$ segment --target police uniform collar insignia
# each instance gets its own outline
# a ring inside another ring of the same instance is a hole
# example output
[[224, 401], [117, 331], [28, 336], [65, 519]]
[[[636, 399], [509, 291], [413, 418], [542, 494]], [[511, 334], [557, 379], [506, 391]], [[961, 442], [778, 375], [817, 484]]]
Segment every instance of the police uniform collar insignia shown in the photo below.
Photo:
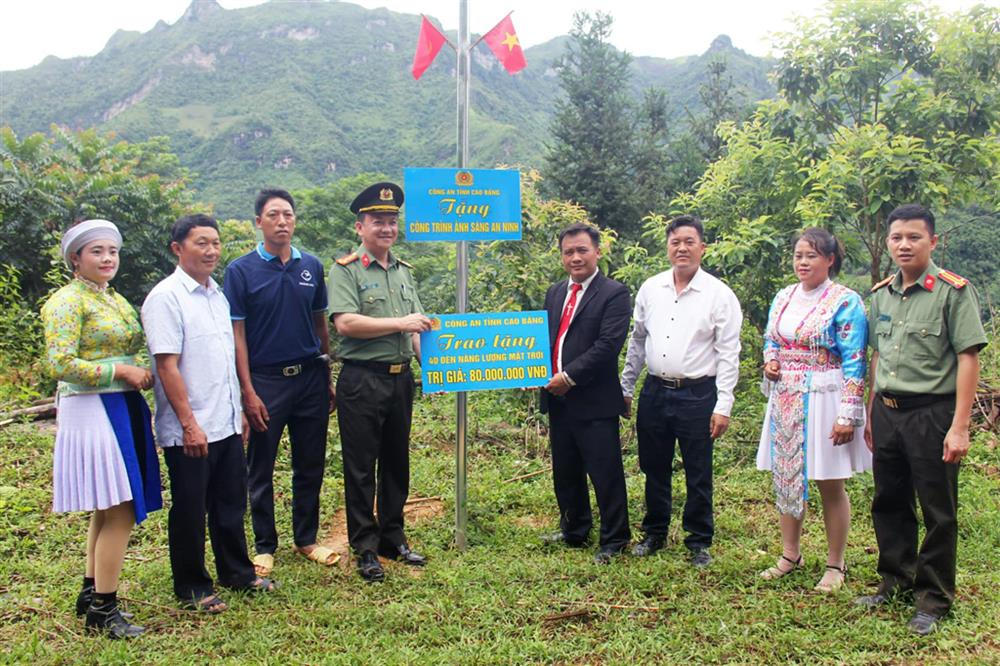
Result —
[[390, 250], [387, 255], [387, 265], [392, 266], [396, 264], [401, 264], [409, 268], [413, 268], [410, 264], [400, 259]]
[[359, 258], [358, 252], [355, 252], [335, 260], [339, 265], [346, 266], [355, 261]]
[[894, 273], [881, 281], [875, 284], [871, 289], [871, 294], [882, 288], [888, 285], [894, 281], [896, 277], [898, 275]]
[[370, 256], [366, 253], [361, 256], [361, 260], [363, 267], [367, 268], [370, 264], [371, 260]]
[[968, 280], [950, 271], [941, 268], [938, 272], [938, 277], [956, 289], [960, 289], [968, 284]]
[[937, 279], [931, 274], [927, 274], [923, 282], [923, 287], [929, 291], [933, 291], [934, 286]]

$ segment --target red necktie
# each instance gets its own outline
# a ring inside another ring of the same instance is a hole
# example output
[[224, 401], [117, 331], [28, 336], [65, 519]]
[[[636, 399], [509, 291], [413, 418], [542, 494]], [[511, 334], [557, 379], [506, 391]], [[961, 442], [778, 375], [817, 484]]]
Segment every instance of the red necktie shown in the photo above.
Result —
[[562, 313], [555, 343], [553, 349], [552, 358], [553, 376], [559, 372], [559, 353], [562, 340], [570, 324], [576, 305], [578, 292], [583, 288], [581, 284], [573, 282], [571, 285], [571, 293]]

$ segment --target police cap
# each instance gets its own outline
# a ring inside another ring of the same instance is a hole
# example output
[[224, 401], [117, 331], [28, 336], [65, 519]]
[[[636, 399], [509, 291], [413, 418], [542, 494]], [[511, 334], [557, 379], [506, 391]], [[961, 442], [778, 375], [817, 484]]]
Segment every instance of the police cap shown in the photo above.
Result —
[[368, 187], [359, 194], [352, 202], [350, 208], [351, 212], [357, 215], [364, 213], [386, 212], [397, 213], [404, 202], [403, 190], [396, 184], [389, 182], [379, 182]]

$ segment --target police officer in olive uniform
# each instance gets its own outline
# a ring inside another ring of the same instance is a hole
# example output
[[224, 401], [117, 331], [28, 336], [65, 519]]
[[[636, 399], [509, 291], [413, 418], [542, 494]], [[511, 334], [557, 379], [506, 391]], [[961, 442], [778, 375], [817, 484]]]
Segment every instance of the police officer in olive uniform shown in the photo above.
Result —
[[[873, 347], [870, 413], [864, 436], [873, 452], [875, 491], [872, 507], [872, 517], [879, 548], [878, 571], [882, 580], [876, 593], [856, 599], [857, 604], [871, 609], [882, 605], [898, 594], [912, 594], [916, 610], [907, 627], [919, 636], [933, 632], [939, 619], [949, 611], [955, 592], [959, 463], [969, 449], [969, 426], [979, 371], [978, 352], [987, 343], [974, 288], [962, 277], [936, 266], [929, 258], [937, 243], [932, 212], [922, 206], [910, 204], [896, 208], [889, 216], [888, 249], [899, 271], [874, 287], [869, 312], [869, 344]], [[918, 525], [913, 494], [920, 503], [926, 534], [918, 549]]]
[[[409, 265], [396, 257], [390, 250], [398, 235], [398, 213], [405, 197], [399, 186], [383, 181], [366, 188], [351, 204], [361, 245], [356, 252], [336, 260], [331, 271], [329, 291], [331, 317], [338, 333], [343, 337], [339, 355], [344, 363], [337, 382], [339, 424], [344, 466], [347, 525], [350, 544], [358, 557], [358, 571], [365, 580], [378, 581], [385, 576], [377, 556], [403, 560], [406, 564], [424, 565], [425, 558], [409, 549], [403, 530], [403, 509], [408, 495], [409, 475], [408, 451], [414, 387], [410, 364], [415, 355], [419, 363], [419, 333], [430, 329], [431, 321], [423, 313]], [[372, 512], [377, 500], [377, 520]]]

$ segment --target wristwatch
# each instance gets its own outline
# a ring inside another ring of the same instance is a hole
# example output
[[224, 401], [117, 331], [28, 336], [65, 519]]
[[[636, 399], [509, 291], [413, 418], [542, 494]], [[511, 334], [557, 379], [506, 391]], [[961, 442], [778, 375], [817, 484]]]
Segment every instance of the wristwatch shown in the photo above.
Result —
[[854, 427], [854, 421], [848, 417], [839, 416], [836, 420], [836, 424], [842, 426], [849, 426]]

